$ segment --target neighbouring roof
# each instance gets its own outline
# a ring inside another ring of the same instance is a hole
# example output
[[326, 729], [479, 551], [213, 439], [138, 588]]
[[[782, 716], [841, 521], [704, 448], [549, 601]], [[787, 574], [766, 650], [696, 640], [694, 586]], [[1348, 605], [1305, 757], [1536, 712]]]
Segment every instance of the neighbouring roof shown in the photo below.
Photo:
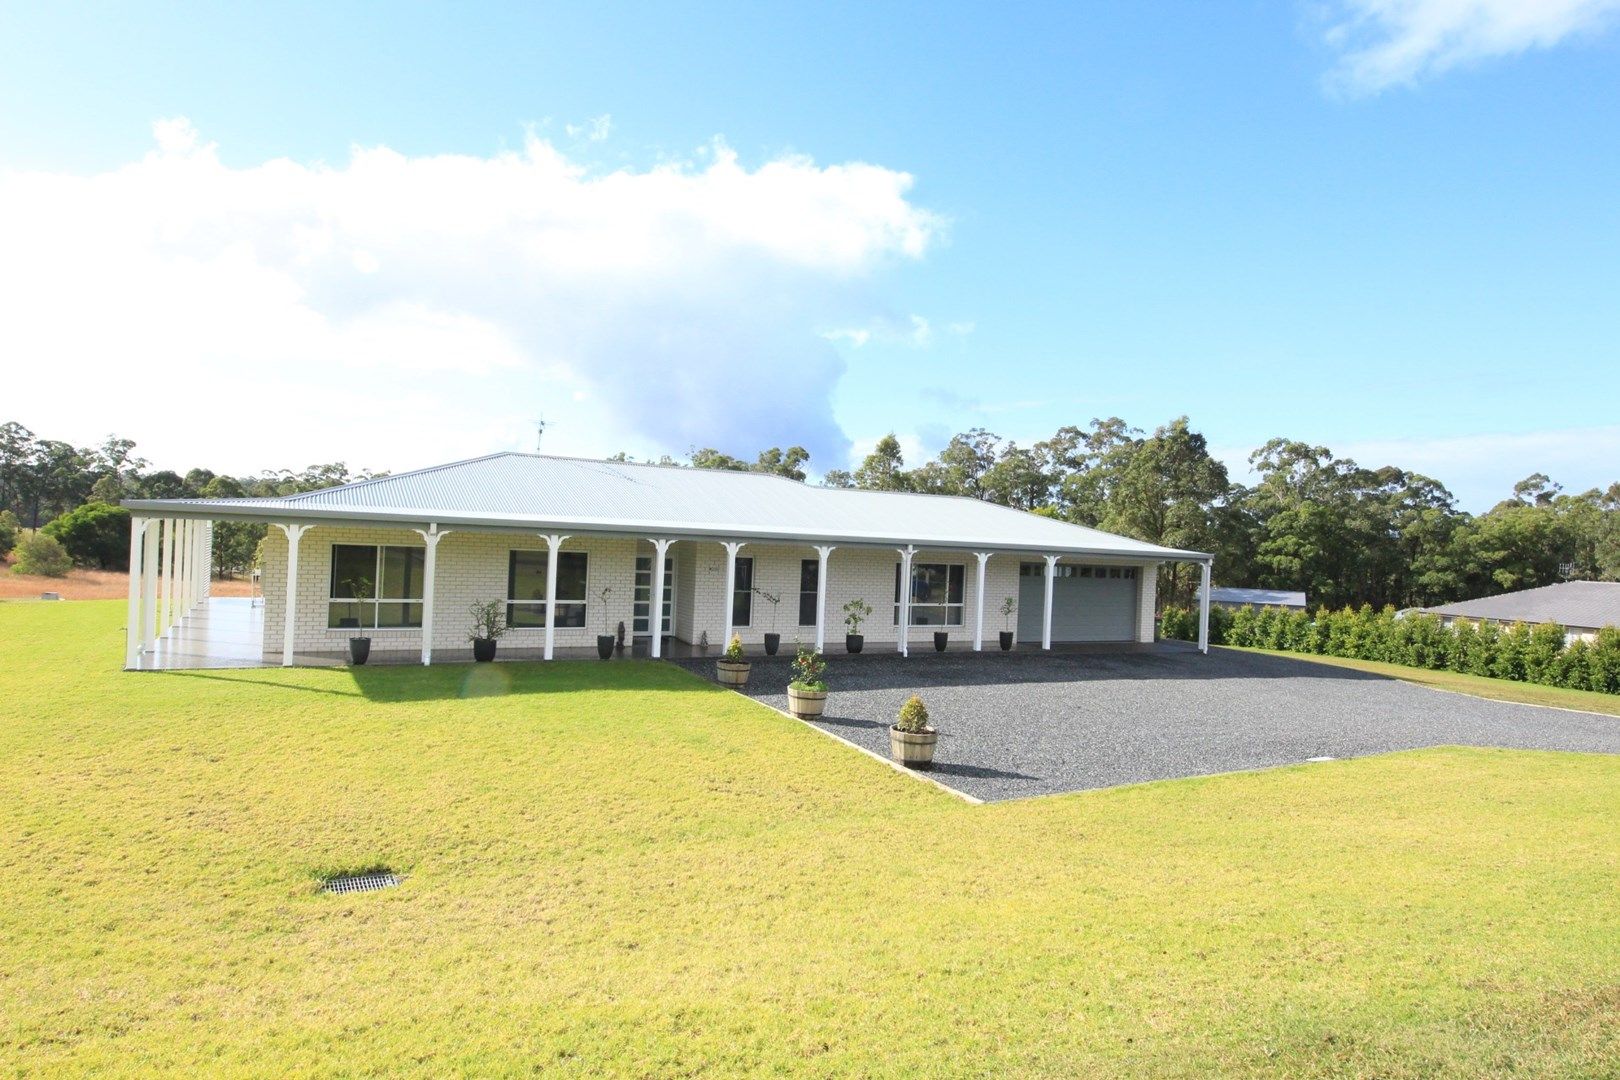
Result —
[[250, 499], [128, 500], [123, 504], [136, 513], [286, 522], [365, 521], [418, 526], [512, 528], [569, 533], [824, 542], [1202, 560], [1209, 555], [1163, 547], [966, 497], [824, 488], [769, 474], [636, 464], [522, 453], [502, 453], [286, 497]]
[[1210, 591], [1211, 602], [1241, 605], [1300, 608], [1307, 607], [1307, 596], [1305, 592], [1252, 588], [1212, 587]]
[[1567, 627], [1596, 628], [1613, 625], [1620, 626], [1620, 582], [1573, 581], [1564, 583], [1422, 609], [1427, 612], [1444, 616], [1476, 618], [1499, 622], [1556, 623]]

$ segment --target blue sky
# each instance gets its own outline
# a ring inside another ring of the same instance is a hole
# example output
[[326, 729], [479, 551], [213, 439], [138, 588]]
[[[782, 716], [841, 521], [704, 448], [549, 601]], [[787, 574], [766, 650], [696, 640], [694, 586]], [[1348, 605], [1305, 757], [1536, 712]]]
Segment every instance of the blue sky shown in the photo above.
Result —
[[[403, 5], [125, 10], [9, 5], [0, 18], [0, 225], [24, 239], [0, 248], [0, 305], [14, 305], [0, 344], [17, 365], [3, 411], [41, 432], [89, 443], [116, 429], [161, 464], [208, 462], [240, 471], [336, 458], [393, 470], [531, 442], [530, 420], [547, 416], [547, 449], [584, 454], [682, 452], [694, 441], [749, 455], [768, 442], [807, 441], [820, 468], [842, 465], [892, 429], [915, 456], [974, 425], [1029, 443], [1064, 425], [1116, 414], [1147, 428], [1185, 412], [1232, 463], [1272, 434], [1323, 443], [1363, 461], [1429, 470], [1479, 510], [1537, 469], [1575, 489], [1620, 480], [1620, 139], [1620, 37], [1614, 0], [1280, 0], [1232, 4], [936, 5]], [[68, 365], [99, 372], [94, 390], [65, 399], [45, 376]], [[177, 422], [177, 393], [207, 386], [211, 417]]]

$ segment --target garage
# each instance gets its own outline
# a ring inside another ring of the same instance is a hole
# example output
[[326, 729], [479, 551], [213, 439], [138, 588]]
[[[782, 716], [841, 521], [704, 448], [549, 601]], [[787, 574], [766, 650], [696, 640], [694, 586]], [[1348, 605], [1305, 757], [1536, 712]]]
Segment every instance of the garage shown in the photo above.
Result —
[[[1058, 564], [1054, 569], [1051, 641], [1058, 642], [1132, 641], [1136, 638], [1138, 589], [1138, 567], [1071, 564]], [[1020, 641], [1041, 641], [1046, 567], [1043, 562], [1025, 562], [1020, 564], [1018, 634]]]

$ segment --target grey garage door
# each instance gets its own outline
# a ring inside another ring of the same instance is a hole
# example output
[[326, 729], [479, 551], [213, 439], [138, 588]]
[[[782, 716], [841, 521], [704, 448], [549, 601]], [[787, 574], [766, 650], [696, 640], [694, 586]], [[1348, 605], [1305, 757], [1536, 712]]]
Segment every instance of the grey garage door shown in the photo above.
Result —
[[[1053, 642], [1129, 641], [1135, 638], [1139, 568], [1059, 564], [1054, 581], [1052, 637]], [[1021, 563], [1018, 626], [1019, 641], [1041, 641], [1044, 607], [1044, 562]]]

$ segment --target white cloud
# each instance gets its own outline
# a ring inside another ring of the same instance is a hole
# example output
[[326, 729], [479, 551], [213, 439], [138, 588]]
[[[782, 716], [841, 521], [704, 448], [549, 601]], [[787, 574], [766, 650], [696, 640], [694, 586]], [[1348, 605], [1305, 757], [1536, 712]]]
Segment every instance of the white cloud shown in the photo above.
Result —
[[912, 314], [901, 320], [887, 315], [874, 317], [864, 326], [842, 327], [822, 332], [821, 336], [828, 341], [846, 343], [853, 348], [860, 348], [872, 341], [902, 345], [913, 348], [925, 348], [932, 344], [935, 336], [930, 321], [923, 316]]
[[1480, 61], [1553, 46], [1573, 36], [1607, 29], [1620, 9], [1620, 0], [1329, 0], [1327, 43], [1345, 55], [1329, 79], [1330, 85], [1354, 93], [1372, 93]]
[[[769, 444], [800, 442], [829, 462], [848, 451], [828, 400], [843, 363], [818, 328], [866, 323], [885, 308], [874, 281], [886, 266], [925, 255], [944, 224], [909, 200], [910, 176], [866, 163], [825, 166], [794, 156], [747, 169], [718, 141], [702, 160], [594, 174], [536, 136], [512, 154], [408, 157], [386, 148], [357, 148], [341, 166], [277, 160], [247, 167], [227, 166], [185, 119], [156, 123], [154, 152], [100, 175], [0, 172], [0, 367], [4, 367], [4, 413], [47, 435], [88, 443], [112, 431], [135, 439], [154, 462], [243, 470], [335, 459], [393, 469], [533, 442], [532, 417], [548, 416], [547, 447], [562, 452], [679, 452], [695, 442], [747, 453]], [[792, 408], [775, 392], [766, 368], [795, 373]]]
[[604, 114], [600, 116], [588, 119], [584, 124], [577, 125], [571, 124], [565, 124], [565, 130], [567, 135], [572, 138], [578, 138], [582, 136], [589, 141], [596, 142], [605, 141], [610, 135], [612, 128], [612, 119], [611, 114]]

